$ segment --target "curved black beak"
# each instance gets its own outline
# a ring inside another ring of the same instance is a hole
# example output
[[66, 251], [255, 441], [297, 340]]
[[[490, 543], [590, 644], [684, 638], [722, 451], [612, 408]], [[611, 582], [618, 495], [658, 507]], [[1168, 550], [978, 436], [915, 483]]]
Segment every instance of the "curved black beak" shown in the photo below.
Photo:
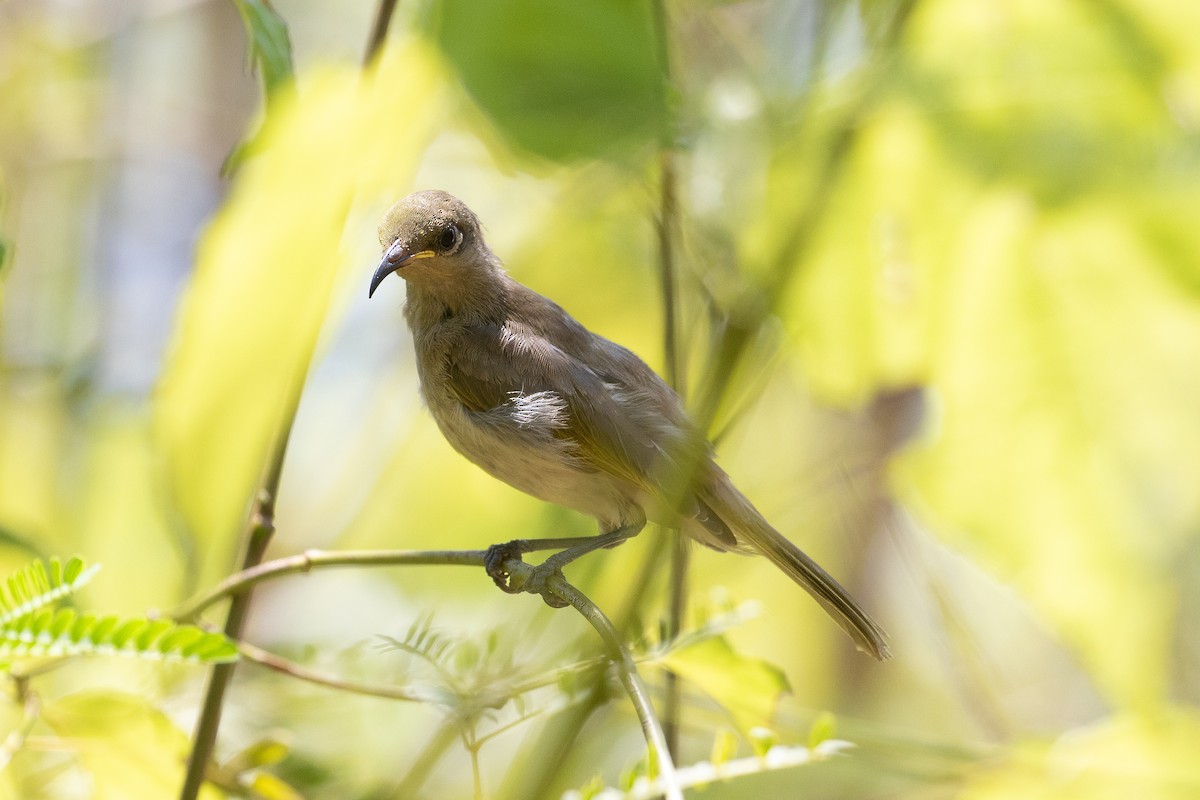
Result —
[[378, 286], [384, 278], [406, 265], [415, 256], [397, 240], [388, 249], [372, 278], [369, 289], [369, 299]]

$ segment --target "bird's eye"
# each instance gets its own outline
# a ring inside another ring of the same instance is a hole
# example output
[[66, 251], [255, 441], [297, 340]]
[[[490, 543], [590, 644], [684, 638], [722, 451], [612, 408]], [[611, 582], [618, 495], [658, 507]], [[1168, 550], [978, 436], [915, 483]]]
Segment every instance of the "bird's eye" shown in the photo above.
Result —
[[443, 252], [451, 252], [462, 242], [462, 233], [456, 225], [451, 222], [442, 232], [438, 240], [438, 248]]

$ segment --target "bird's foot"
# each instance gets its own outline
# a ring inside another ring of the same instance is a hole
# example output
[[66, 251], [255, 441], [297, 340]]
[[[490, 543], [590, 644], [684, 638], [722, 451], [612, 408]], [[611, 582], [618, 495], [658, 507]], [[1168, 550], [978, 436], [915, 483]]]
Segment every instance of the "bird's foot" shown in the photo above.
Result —
[[528, 565], [523, 562], [522, 557], [525, 550], [525, 540], [515, 540], [490, 546], [484, 555], [484, 565], [487, 573], [501, 590], [511, 594], [528, 593], [540, 595], [550, 607], [560, 608], [569, 604], [552, 591], [549, 584], [550, 577], [555, 574], [561, 575], [561, 569], [555, 564]]
[[493, 580], [499, 589], [507, 593], [516, 594], [523, 590], [519, 587], [510, 586], [510, 573], [505, 563], [511, 560], [522, 561], [524, 551], [522, 540], [513, 540], [508, 542], [491, 545], [484, 554], [484, 564], [486, 572]]

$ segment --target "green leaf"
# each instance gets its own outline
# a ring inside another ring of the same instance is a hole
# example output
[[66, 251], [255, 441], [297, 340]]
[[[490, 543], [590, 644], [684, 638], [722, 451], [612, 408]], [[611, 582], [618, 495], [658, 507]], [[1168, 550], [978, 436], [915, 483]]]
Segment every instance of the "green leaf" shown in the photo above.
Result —
[[58, 639], [67, 635], [69, 629], [73, 629], [73, 625], [77, 620], [77, 614], [74, 609], [68, 608], [64, 608], [59, 611], [47, 629], [46, 634], [53, 639]]
[[265, 93], [270, 98], [278, 88], [291, 80], [293, 75], [293, 61], [291, 44], [285, 22], [266, 0], [234, 0], [246, 29], [249, 54], [252, 62], [257, 66], [263, 79]]
[[55, 610], [48, 608], [43, 608], [30, 617], [24, 627], [24, 631], [35, 638], [41, 636], [50, 626], [51, 622], [55, 616]]
[[117, 627], [120, 621], [115, 615], [105, 615], [99, 619], [87, 634], [92, 645], [96, 645], [108, 642], [111, 634]]
[[85, 570], [85, 564], [82, 559], [75, 557], [71, 557], [61, 569], [62, 583], [69, 585], [76, 586], [78, 581]]
[[824, 712], [815, 719], [809, 730], [807, 745], [809, 749], [815, 749], [822, 743], [836, 737], [836, 718], [831, 712]]
[[175, 627], [174, 623], [168, 620], [156, 620], [146, 627], [137, 637], [132, 646], [139, 651], [147, 651], [165, 633]]
[[155, 644], [155, 648], [161, 652], [182, 652], [206, 634], [204, 631], [194, 626], [188, 625], [181, 625], [163, 635]]
[[238, 659], [237, 645], [222, 633], [205, 631], [190, 625], [167, 626], [164, 633], [149, 645], [145, 646], [142, 651], [145, 655], [210, 663], [230, 662]]
[[747, 736], [751, 744], [753, 750], [756, 757], [761, 759], [766, 757], [768, 752], [779, 743], [779, 738], [777, 732], [770, 728], [765, 726], [756, 726], [749, 729]]
[[236, 645], [222, 634], [205, 632], [202, 636], [189, 643], [178, 651], [178, 655], [186, 659], [207, 663], [220, 662], [226, 662], [236, 660], [238, 655]]
[[286, 743], [274, 738], [266, 738], [253, 743], [235, 755], [222, 766], [235, 773], [241, 773], [278, 764], [288, 757], [290, 749]]
[[724, 636], [708, 639], [668, 654], [661, 659], [662, 664], [710, 696], [730, 713], [740, 730], [744, 733], [755, 727], [768, 724], [772, 718], [779, 699], [789, 688], [785, 675], [780, 669], [760, 659], [743, 656], [735, 651]]
[[254, 797], [264, 800], [304, 800], [303, 796], [294, 788], [272, 773], [261, 772], [254, 775], [249, 785]]
[[432, 10], [433, 35], [461, 77], [464, 86], [505, 137], [519, 149], [561, 161], [616, 153], [654, 141], [662, 134], [667, 114], [650, 3], [631, 0], [600, 0], [596, 2], [564, 2], [560, 0], [440, 0]]
[[101, 644], [107, 644], [119, 650], [131, 645], [132, 641], [150, 626], [150, 621], [143, 619], [127, 619], [119, 624], [108, 637], [108, 641]]
[[736, 734], [727, 728], [721, 728], [716, 732], [710, 754], [710, 761], [713, 765], [718, 767], [735, 757], [737, 752], [738, 742]]
[[97, 623], [97, 619], [95, 615], [89, 614], [81, 614], [76, 617], [73, 622], [70, 631], [65, 634], [72, 642], [81, 642], [88, 640]]

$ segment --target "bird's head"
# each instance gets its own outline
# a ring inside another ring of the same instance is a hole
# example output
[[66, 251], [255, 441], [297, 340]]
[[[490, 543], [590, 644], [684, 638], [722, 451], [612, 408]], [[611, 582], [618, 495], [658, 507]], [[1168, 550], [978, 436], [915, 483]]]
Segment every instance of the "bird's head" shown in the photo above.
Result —
[[379, 238], [384, 255], [370, 282], [369, 297], [384, 278], [395, 271], [410, 282], [440, 294], [453, 293], [456, 286], [462, 290], [499, 266], [483, 241], [478, 218], [464, 203], [444, 191], [430, 190], [412, 193], [399, 201], [389, 209], [379, 227]]

